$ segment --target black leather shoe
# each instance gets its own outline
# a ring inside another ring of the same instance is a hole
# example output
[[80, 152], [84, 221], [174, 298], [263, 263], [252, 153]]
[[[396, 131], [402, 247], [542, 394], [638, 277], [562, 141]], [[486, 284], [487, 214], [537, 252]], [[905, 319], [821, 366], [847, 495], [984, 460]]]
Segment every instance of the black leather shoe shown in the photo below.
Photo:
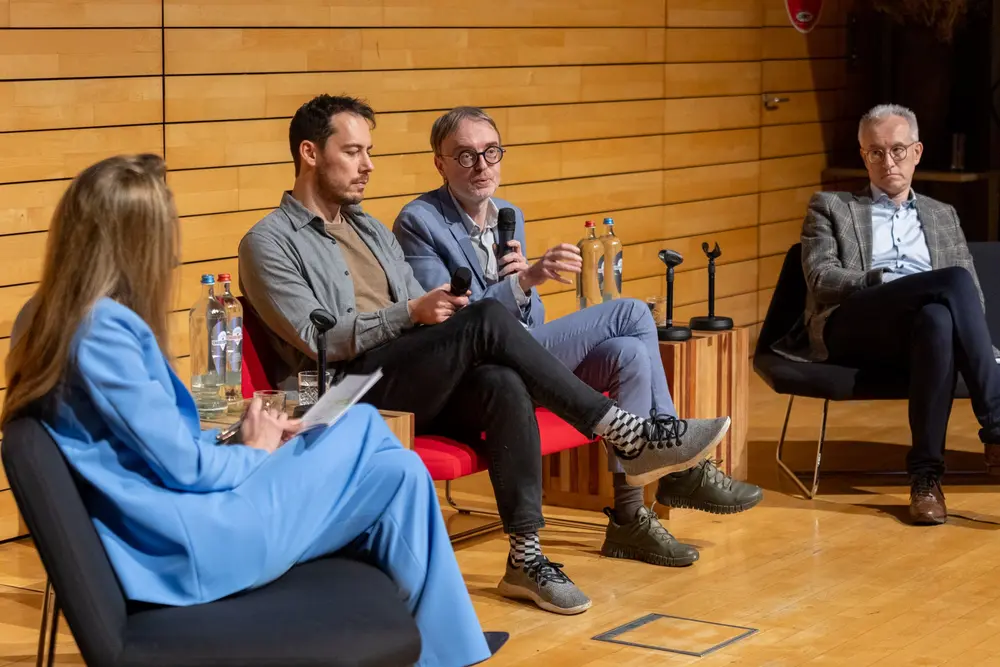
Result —
[[761, 488], [752, 484], [735, 480], [724, 473], [709, 460], [704, 460], [698, 465], [686, 471], [670, 474], [660, 479], [656, 495], [657, 502], [673, 508], [689, 508], [717, 514], [729, 514], [741, 512], [752, 508], [762, 500], [763, 492]]

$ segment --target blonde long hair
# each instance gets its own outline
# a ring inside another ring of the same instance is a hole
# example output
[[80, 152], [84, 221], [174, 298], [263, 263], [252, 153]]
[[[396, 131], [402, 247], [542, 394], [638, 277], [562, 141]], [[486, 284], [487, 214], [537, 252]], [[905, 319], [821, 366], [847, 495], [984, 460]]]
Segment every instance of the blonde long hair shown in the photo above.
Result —
[[29, 311], [22, 316], [26, 325], [9, 352], [6, 369], [7, 391], [0, 423], [4, 424], [59, 387], [66, 373], [72, 339], [94, 305], [101, 297], [110, 297], [137, 313], [152, 329], [162, 350], [169, 357], [167, 319], [178, 246], [178, 223], [172, 196], [166, 185], [164, 161], [157, 155], [131, 155], [108, 158], [87, 168], [73, 180], [57, 206], [50, 226], [43, 274]]

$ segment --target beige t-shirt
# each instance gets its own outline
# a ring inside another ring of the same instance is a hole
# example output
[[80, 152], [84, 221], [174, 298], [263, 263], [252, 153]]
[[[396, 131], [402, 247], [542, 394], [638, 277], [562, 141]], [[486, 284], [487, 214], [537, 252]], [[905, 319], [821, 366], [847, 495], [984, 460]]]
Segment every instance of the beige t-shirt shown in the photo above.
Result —
[[324, 224], [326, 232], [336, 240], [350, 272], [355, 292], [356, 309], [360, 313], [376, 312], [393, 304], [387, 278], [383, 268], [369, 248], [350, 224], [343, 221], [343, 217], [339, 217], [337, 222]]

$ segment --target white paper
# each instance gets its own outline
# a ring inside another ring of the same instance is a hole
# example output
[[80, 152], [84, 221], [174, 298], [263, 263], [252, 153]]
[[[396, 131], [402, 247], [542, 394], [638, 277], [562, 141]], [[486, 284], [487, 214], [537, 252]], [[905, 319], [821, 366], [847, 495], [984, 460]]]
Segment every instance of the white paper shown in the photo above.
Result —
[[383, 376], [380, 368], [370, 375], [346, 375], [338, 384], [331, 387], [318, 400], [302, 417], [302, 432], [315, 428], [332, 426], [349, 408], [360, 400], [364, 395]]

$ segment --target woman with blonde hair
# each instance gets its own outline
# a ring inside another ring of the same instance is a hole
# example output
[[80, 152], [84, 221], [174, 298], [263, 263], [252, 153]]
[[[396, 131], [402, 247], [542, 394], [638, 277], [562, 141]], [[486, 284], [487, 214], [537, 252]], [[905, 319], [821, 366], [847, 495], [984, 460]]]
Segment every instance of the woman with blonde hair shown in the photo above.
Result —
[[216, 445], [216, 431], [201, 431], [194, 400], [170, 367], [167, 324], [172, 278], [178, 251], [178, 223], [162, 160], [155, 155], [110, 157], [86, 169], [74, 179], [59, 203], [51, 225], [43, 274], [37, 293], [19, 316], [7, 365], [8, 386], [1, 423], [29, 414], [39, 418], [83, 481], [80, 491], [125, 593], [132, 600], [171, 605], [189, 605], [211, 601], [273, 581], [296, 564], [350, 547], [360, 548], [398, 584], [423, 637], [420, 665], [466, 666], [487, 659], [492, 653], [474, 612], [443, 523], [433, 483], [417, 455], [401, 447], [375, 409], [356, 405], [334, 427], [297, 436], [298, 423], [252, 403], [242, 428], [243, 445]]

